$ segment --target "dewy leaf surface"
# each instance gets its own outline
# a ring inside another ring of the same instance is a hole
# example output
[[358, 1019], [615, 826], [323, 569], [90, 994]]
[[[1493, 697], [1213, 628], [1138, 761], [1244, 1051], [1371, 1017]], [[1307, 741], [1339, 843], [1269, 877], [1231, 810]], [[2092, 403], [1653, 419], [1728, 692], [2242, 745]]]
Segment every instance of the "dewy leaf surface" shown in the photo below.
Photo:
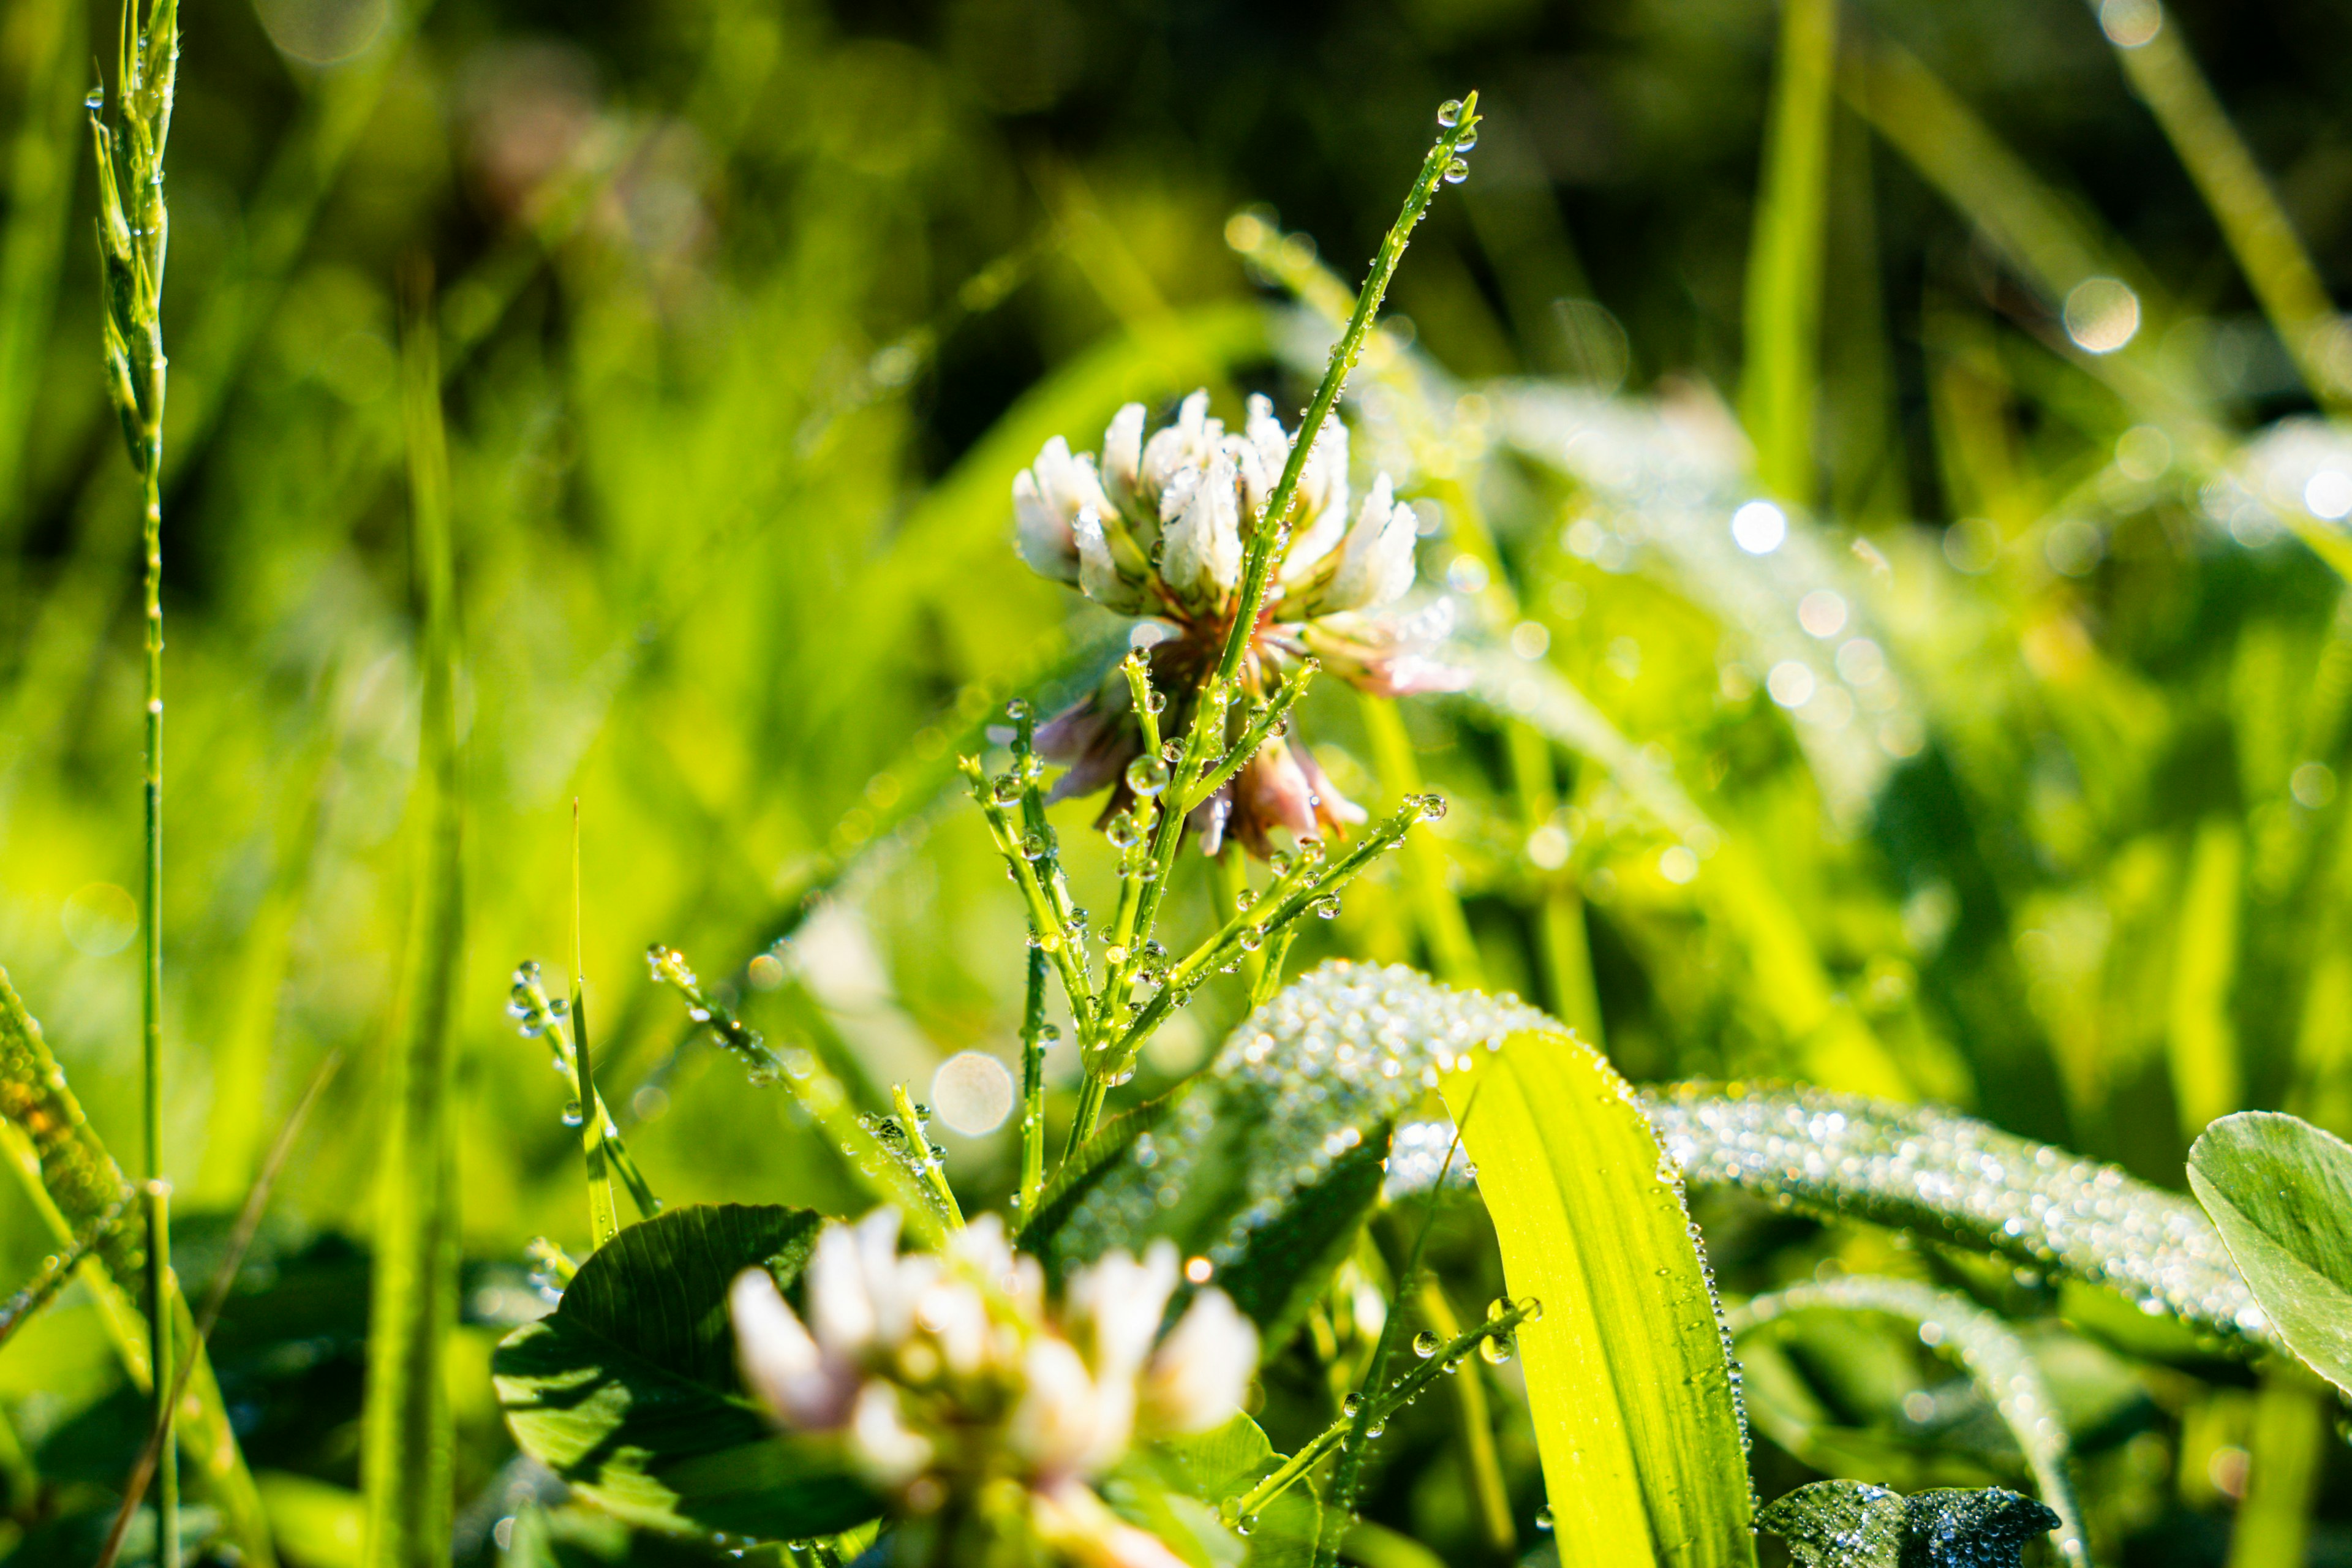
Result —
[[1517, 1332], [1561, 1562], [1633, 1563], [1697, 1568], [1755, 1563], [1744, 1425], [1732, 1362], [1707, 1267], [1675, 1173], [1629, 1088], [1600, 1055], [1557, 1024], [1524, 1008], [1459, 996], [1423, 981], [1413, 1013], [1469, 1029], [1479, 1049], [1457, 1049], [1442, 1083], [1498, 1236], [1508, 1291], [1540, 1300], [1543, 1313]]
[[2217, 1227], [2249, 1286], [2289, 1349], [2339, 1388], [2352, 1393], [2352, 1145], [2294, 1115], [2252, 1110], [2229, 1116], [2210, 1123], [2191, 1148], [2188, 1170], [2192, 1188]]
[[831, 1535], [875, 1516], [879, 1505], [828, 1446], [779, 1435], [761, 1411], [739, 1394], [726, 1299], [727, 1284], [743, 1268], [766, 1266], [788, 1289], [804, 1263], [823, 1217], [803, 1209], [731, 1205], [676, 1209], [628, 1228], [583, 1264], [554, 1315], [519, 1331], [501, 1343], [491, 1366], [499, 1396], [519, 1444], [572, 1487], [612, 1512], [636, 1523], [676, 1531], [719, 1531], [772, 1541]]
[[1904, 1496], [1885, 1488], [1855, 1480], [1827, 1480], [1798, 1488], [1759, 1511], [1759, 1527], [1785, 1540], [1799, 1568], [2019, 1568], [2024, 1544], [2056, 1523], [2055, 1516], [2041, 1503], [2003, 1489], [1937, 1489]]
[[1643, 1105], [1668, 1152], [1693, 1184], [1729, 1184], [1811, 1212], [1862, 1218], [1975, 1249], [1992, 1251], [2039, 1269], [2117, 1290], [2150, 1313], [2167, 1313], [2238, 1341], [2275, 1343], [2275, 1331], [2212, 1223], [2189, 1201], [2137, 1181], [2119, 1170], [1948, 1111], [1811, 1089], [1749, 1090], [1694, 1083], [1643, 1096]]
[[1322, 1280], [1351, 1245], [1355, 1223], [1377, 1196], [1391, 1125], [1437, 1083], [1440, 1063], [1515, 1029], [1554, 1026], [1517, 1002], [1448, 991], [1403, 968], [1333, 963], [1296, 982], [1243, 1021], [1207, 1069], [1168, 1098], [1097, 1136], [1110, 1144], [1087, 1152], [1083, 1176], [1048, 1191], [1024, 1244], [1058, 1275], [1120, 1247], [1135, 1251], [1160, 1236], [1212, 1262], [1214, 1282], [1263, 1328], [1268, 1350], [1277, 1349]]

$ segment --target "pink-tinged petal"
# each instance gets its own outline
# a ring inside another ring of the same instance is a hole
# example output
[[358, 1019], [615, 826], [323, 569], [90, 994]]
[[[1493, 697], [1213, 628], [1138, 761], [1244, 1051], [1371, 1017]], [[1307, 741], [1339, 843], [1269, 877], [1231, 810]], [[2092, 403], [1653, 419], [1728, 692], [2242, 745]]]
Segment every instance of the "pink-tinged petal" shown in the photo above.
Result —
[[1310, 752], [1302, 745], [1292, 742], [1294, 760], [1307, 781], [1318, 818], [1336, 831], [1342, 826], [1361, 825], [1369, 819], [1367, 811], [1342, 795]]
[[[1039, 725], [1034, 731], [1032, 741], [1037, 755], [1050, 762], [1068, 763], [1083, 754], [1101, 731], [1108, 721], [1097, 694], [1090, 693]], [[1012, 737], [1009, 732], [1003, 737], [1008, 743]]]
[[1370, 693], [1385, 697], [1465, 689], [1471, 679], [1469, 671], [1453, 668], [1433, 656], [1433, 649], [1450, 631], [1453, 622], [1453, 603], [1442, 598], [1410, 615], [1332, 614], [1303, 625], [1298, 639], [1324, 663], [1325, 670]]
[[1271, 852], [1270, 829], [1279, 826], [1298, 837], [1316, 836], [1318, 825], [1313, 789], [1287, 743], [1276, 741], [1262, 748], [1234, 777], [1237, 806], [1232, 830], [1251, 853], [1263, 860]]
[[1475, 679], [1473, 671], [1447, 665], [1420, 653], [1402, 652], [1368, 662], [1364, 675], [1353, 683], [1373, 695], [1388, 697], [1453, 693], [1466, 689]]
[[1213, 858], [1221, 852], [1234, 807], [1234, 789], [1230, 780], [1194, 809], [1187, 818], [1188, 826], [1197, 837], [1201, 852]]
[[[1074, 753], [1058, 739], [1055, 752], [1048, 753], [1040, 741], [1040, 754], [1069, 762], [1067, 769], [1046, 794], [1046, 804], [1084, 797], [1119, 782], [1129, 763], [1140, 752], [1141, 734], [1129, 714], [1106, 715], [1097, 709], [1091, 722], [1073, 728], [1067, 738], [1080, 742]], [[1089, 697], [1087, 703], [1098, 704], [1099, 697]]]

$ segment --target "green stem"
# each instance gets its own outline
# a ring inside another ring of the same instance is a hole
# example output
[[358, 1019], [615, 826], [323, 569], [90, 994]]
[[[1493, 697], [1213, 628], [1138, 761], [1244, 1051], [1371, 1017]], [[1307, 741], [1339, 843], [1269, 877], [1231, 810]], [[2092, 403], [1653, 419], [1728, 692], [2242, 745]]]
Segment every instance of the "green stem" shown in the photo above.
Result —
[[1043, 951], [1033, 946], [1028, 954], [1023, 1041], [1022, 1163], [1018, 1203], [1024, 1225], [1034, 1215], [1044, 1183], [1044, 1157], [1045, 1136], [1044, 1089], [1046, 963]]
[[[1104, 988], [1105, 1005], [1091, 1019], [1081, 1019], [1081, 1048], [1088, 1082], [1069, 1146], [1074, 1152], [1090, 1135], [1114, 1072], [1143, 1022], [1125, 1027], [1118, 1053], [1104, 1049], [1126, 1011], [1109, 1001], [1126, 995], [1140, 959], [1141, 940], [1151, 936], [1187, 816], [1183, 803], [1193, 800], [1214, 748], [1224, 746], [1226, 714], [1287, 535], [1288, 517], [1314, 444], [1355, 366], [1410, 237], [1478, 122], [1475, 90], [1463, 99], [1454, 122], [1438, 137], [1377, 252], [1364, 286], [1295, 436], [1286, 462], [1263, 512], [1252, 521], [1235, 605], [1215, 670], [1202, 684], [1177, 766], [1166, 786], [1150, 865], [1156, 870], [1139, 897], [1135, 930], [1138, 939], [1110, 968]], [[1166, 989], [1141, 1016], [1154, 1019], [1165, 1012]]]
[[1350, 1441], [1359, 1425], [1368, 1429], [1406, 1405], [1482, 1342], [1511, 1331], [1528, 1315], [1526, 1306], [1517, 1306], [1448, 1342], [1376, 1398], [1363, 1398], [1357, 1411], [1332, 1423], [1238, 1500], [1243, 1518], [1253, 1516], [1314, 1469], [1315, 1466], [1335, 1450], [1361, 1452], [1361, 1440]]
[[1786, 0], [1763, 178], [1751, 244], [1746, 301], [1746, 353], [1741, 398], [1744, 423], [1756, 449], [1759, 477], [1766, 489], [1800, 506], [1811, 505], [1814, 489], [1813, 429], [1832, 104], [1837, 32], [1836, 0]]
[[2116, 40], [2117, 58], [2137, 93], [2154, 114], [2214, 216], [2259, 302], [2309, 389], [2325, 408], [2340, 416], [2352, 405], [2336, 337], [2336, 315], [2324, 285], [2294, 227], [2190, 54], [2176, 16], [2161, 10], [2155, 32], [2135, 44]]
[[1062, 1157], [1065, 1164], [1080, 1150], [1097, 1124], [1110, 1085], [1107, 1076], [1090, 1071], [1083, 1079], [1072, 1125]]
[[1209, 775], [1201, 781], [1187, 796], [1184, 810], [1191, 811], [1204, 803], [1237, 773], [1276, 733], [1321, 667], [1318, 659], [1309, 658], [1281, 689]]
[[927, 1128], [904, 1084], [893, 1084], [892, 1092], [895, 1114], [922, 1181], [940, 1207], [950, 1231], [962, 1229], [965, 1220], [941, 1164], [933, 1157], [929, 1144]]
[[1252, 985], [1249, 1004], [1252, 1010], [1264, 1005], [1280, 990], [1287, 954], [1296, 939], [1297, 931], [1295, 927], [1281, 931], [1268, 942], [1259, 956], [1262, 962]]
[[428, 1568], [447, 1557], [454, 1445], [446, 1359], [457, 1316], [459, 1222], [451, 1110], [455, 1076], [456, 1010], [463, 952], [463, 758], [456, 712], [459, 650], [446, 452], [429, 276], [419, 266], [404, 279], [404, 408], [409, 459], [415, 570], [422, 601], [420, 730], [416, 789], [417, 871], [408, 962], [384, 1089], [388, 1109], [382, 1137], [362, 1468], [366, 1510], [360, 1561], [367, 1568]]
[[606, 1152], [606, 1119], [594, 1086], [588, 1021], [585, 1009], [583, 950], [581, 912], [580, 807], [575, 796], [572, 813], [572, 953], [569, 1021], [577, 1100], [581, 1110], [583, 1161], [594, 1245], [600, 1247], [618, 1235], [620, 1224]]

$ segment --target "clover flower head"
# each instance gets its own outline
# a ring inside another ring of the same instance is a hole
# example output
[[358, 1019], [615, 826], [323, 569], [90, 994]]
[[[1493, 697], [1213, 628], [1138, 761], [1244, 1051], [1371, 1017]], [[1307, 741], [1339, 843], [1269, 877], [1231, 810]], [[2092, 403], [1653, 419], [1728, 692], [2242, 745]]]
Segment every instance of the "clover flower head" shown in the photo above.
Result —
[[[1012, 486], [1018, 553], [1039, 574], [1073, 585], [1106, 610], [1148, 621], [1154, 689], [1186, 700], [1219, 655], [1236, 613], [1244, 559], [1292, 454], [1293, 441], [1265, 396], [1252, 395], [1239, 433], [1209, 416], [1206, 391], [1184, 398], [1173, 422], [1147, 437], [1144, 405], [1129, 403], [1112, 418], [1098, 458], [1054, 437]], [[1287, 538], [1242, 664], [1242, 686], [1255, 698], [1309, 658], [1363, 689], [1382, 696], [1462, 689], [1468, 676], [1442, 663], [1433, 651], [1452, 628], [1449, 600], [1407, 614], [1398, 605], [1415, 584], [1416, 513], [1380, 474], [1357, 505], [1349, 487], [1348, 430], [1336, 418], [1324, 424], [1302, 467]], [[1192, 818], [1204, 850], [1214, 855], [1229, 832], [1263, 858], [1276, 826], [1299, 838], [1339, 834], [1366, 816], [1339, 793], [1302, 743], [1286, 737], [1268, 744]], [[1142, 743], [1124, 686], [1104, 686], [1039, 728], [1039, 754], [1068, 766], [1050, 798], [1072, 798], [1111, 788], [1105, 821], [1133, 803], [1125, 773]], [[1191, 715], [1181, 710], [1165, 730], [1179, 731]]]
[[1028, 1488], [1039, 1536], [1077, 1561], [1159, 1568], [1179, 1562], [1156, 1538], [1117, 1521], [1088, 1483], [1119, 1462], [1138, 1439], [1210, 1429], [1235, 1415], [1257, 1360], [1257, 1332], [1220, 1290], [1201, 1289], [1171, 1331], [1160, 1331], [1180, 1276], [1174, 1246], [1157, 1240], [1140, 1260], [1117, 1250], [1069, 1278], [1058, 1310], [1049, 1304], [1038, 1261], [1013, 1252], [997, 1215], [978, 1216], [938, 1252], [899, 1253], [899, 1212], [885, 1207], [855, 1225], [830, 1224], [821, 1232], [804, 1273], [803, 1310], [795, 1311], [765, 1269], [748, 1269], [733, 1282], [730, 1301], [745, 1384], [783, 1427], [837, 1438], [868, 1481], [916, 1512], [1007, 1477]]

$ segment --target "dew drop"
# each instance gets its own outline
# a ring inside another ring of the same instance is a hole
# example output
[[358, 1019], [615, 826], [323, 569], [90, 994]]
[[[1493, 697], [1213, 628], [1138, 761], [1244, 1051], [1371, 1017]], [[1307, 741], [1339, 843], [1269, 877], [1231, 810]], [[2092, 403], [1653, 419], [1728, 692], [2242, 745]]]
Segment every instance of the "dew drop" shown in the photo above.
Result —
[[1139, 757], [1129, 763], [1125, 774], [1126, 784], [1134, 794], [1147, 799], [1156, 798], [1165, 790], [1170, 780], [1170, 770], [1166, 763], [1160, 759], [1147, 755]]
[[1437, 110], [1437, 121], [1440, 125], [1449, 129], [1458, 124], [1463, 110], [1462, 102], [1457, 100], [1448, 100]]
[[1424, 1330], [1416, 1335], [1412, 1343], [1412, 1352], [1418, 1357], [1425, 1360], [1435, 1355], [1441, 1347], [1442, 1342], [1433, 1331]]
[[1032, 832], [1025, 835], [1019, 843], [1019, 851], [1024, 859], [1034, 863], [1045, 858], [1047, 853], [1048, 847], [1045, 838], [1039, 833]]

